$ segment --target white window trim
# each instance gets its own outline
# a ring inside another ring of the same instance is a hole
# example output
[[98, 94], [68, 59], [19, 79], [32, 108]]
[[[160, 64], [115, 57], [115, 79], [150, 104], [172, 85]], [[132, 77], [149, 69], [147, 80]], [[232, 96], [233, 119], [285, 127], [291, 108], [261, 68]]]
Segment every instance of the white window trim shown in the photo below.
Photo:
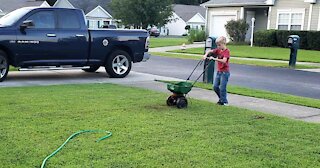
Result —
[[282, 14], [289, 14], [289, 18], [290, 20], [289, 21], [288, 30], [291, 30], [291, 24], [292, 20], [291, 19], [293, 17], [291, 17], [293, 13], [302, 13], [302, 17], [301, 30], [304, 30], [305, 16], [305, 8], [296, 8], [294, 9], [281, 9], [277, 10], [277, 17], [276, 28], [278, 31], [279, 23], [279, 15]]

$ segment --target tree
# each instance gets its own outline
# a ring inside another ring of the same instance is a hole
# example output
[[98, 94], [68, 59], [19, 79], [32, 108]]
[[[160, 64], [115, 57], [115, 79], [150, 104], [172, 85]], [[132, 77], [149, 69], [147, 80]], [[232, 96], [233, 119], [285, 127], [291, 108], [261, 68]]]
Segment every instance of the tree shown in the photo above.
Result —
[[171, 17], [173, 13], [172, 4], [172, 0], [160, 0], [162, 1], [154, 0], [115, 0], [111, 2], [111, 8], [113, 11], [113, 17], [117, 19], [121, 20], [122, 24], [127, 25], [134, 26], [135, 28], [139, 28], [141, 27], [145, 29], [150, 25], [151, 26], [162, 26], [169, 22]]

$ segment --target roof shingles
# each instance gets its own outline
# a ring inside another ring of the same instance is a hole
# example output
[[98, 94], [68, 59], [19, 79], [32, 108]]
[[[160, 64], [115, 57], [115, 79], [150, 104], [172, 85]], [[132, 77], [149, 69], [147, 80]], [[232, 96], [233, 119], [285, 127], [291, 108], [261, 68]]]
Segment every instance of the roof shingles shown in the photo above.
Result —
[[188, 21], [194, 16], [198, 13], [204, 18], [205, 18], [206, 14], [206, 9], [204, 7], [192, 5], [185, 5], [175, 4], [177, 5], [173, 5], [173, 11], [182, 19], [186, 22]]

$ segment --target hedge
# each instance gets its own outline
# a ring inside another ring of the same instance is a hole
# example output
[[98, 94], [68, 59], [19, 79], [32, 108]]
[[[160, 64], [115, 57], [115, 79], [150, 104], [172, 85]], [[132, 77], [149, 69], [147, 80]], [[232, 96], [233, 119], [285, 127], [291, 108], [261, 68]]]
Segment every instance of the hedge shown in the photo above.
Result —
[[275, 30], [262, 30], [264, 31], [259, 31], [255, 32], [254, 37], [254, 39], [255, 45], [265, 47], [277, 46], [278, 47], [287, 47], [288, 36], [291, 35], [299, 35], [301, 39], [300, 46], [301, 49], [314, 50], [320, 50], [320, 31], [295, 31]]

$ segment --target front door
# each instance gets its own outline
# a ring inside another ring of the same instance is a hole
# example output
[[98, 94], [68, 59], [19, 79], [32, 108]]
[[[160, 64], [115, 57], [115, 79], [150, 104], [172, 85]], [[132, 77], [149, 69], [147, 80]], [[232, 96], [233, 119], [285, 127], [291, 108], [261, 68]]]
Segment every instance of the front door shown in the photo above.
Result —
[[17, 35], [17, 39], [16, 43], [17, 47], [17, 53], [16, 60], [19, 64], [19, 66], [44, 65], [50, 65], [54, 59], [58, 49], [58, 44], [57, 31], [55, 27], [55, 16], [54, 11], [50, 10], [41, 10], [30, 14], [23, 20], [29, 20], [33, 22], [34, 26], [29, 27], [23, 30], [18, 30]]

